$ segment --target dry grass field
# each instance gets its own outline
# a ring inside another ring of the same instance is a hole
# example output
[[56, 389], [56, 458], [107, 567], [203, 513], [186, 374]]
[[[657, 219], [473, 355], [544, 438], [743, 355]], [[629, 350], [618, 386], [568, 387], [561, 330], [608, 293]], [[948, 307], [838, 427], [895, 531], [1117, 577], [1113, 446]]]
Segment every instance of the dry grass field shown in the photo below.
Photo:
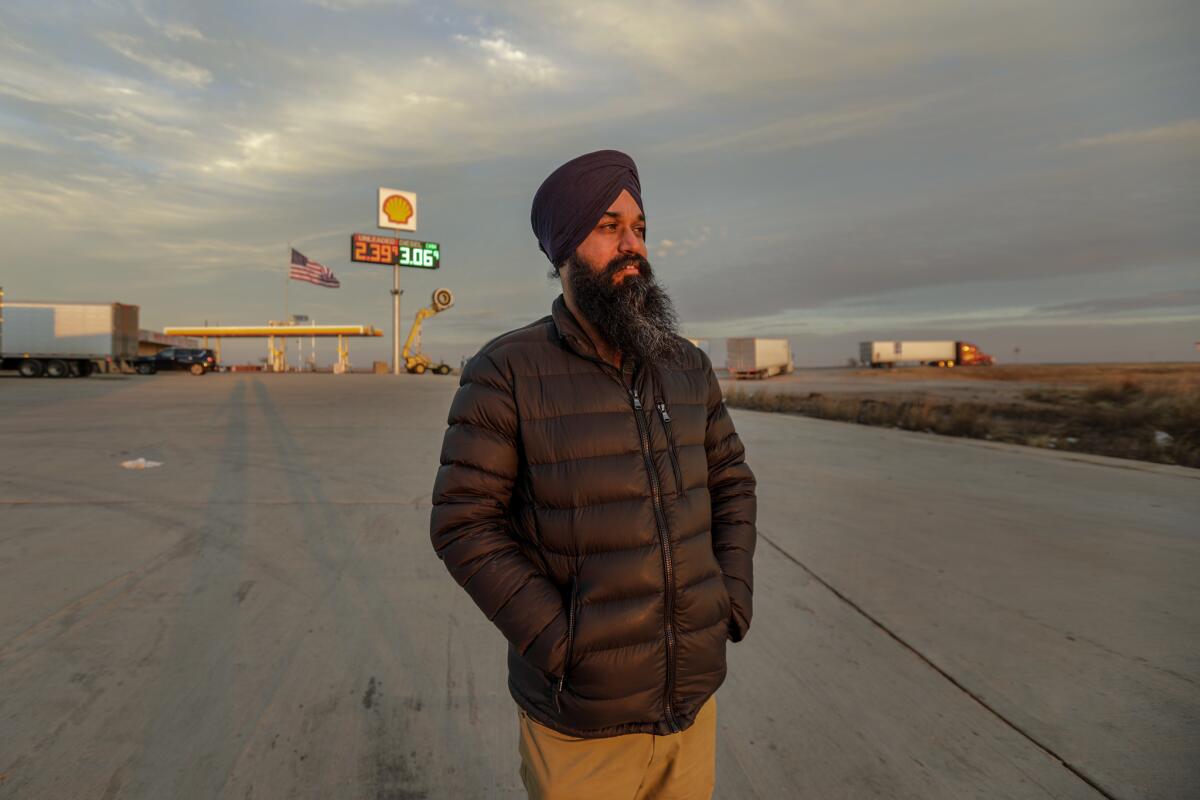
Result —
[[1128, 458], [1200, 468], [1200, 364], [1160, 364], [1007, 365], [988, 368], [901, 368], [890, 370], [852, 369], [830, 371], [802, 370], [793, 375], [762, 382], [726, 382], [726, 402], [732, 406], [805, 415], [815, 417]]

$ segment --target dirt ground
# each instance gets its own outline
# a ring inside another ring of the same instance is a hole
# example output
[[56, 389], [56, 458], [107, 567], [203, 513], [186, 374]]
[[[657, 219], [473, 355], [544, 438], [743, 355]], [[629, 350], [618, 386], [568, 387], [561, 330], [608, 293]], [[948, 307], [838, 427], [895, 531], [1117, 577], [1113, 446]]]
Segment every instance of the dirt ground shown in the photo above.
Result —
[[762, 381], [721, 380], [729, 405], [939, 433], [1200, 467], [1200, 363], [1166, 363], [1158, 364], [1130, 364], [1008, 365], [995, 367], [862, 369], [852, 368], [805, 369]]
[[990, 367], [945, 368], [925, 367], [885, 369], [839, 368], [799, 368], [793, 373], [764, 380], [734, 380], [722, 375], [721, 382], [723, 390], [740, 389], [744, 391], [802, 395], [815, 392], [873, 397], [888, 397], [900, 394], [921, 394], [951, 399], [988, 400], [1020, 400], [1025, 392], [1039, 389], [1082, 390], [1127, 380], [1200, 392], [1200, 363], [1146, 364], [1010, 365]]

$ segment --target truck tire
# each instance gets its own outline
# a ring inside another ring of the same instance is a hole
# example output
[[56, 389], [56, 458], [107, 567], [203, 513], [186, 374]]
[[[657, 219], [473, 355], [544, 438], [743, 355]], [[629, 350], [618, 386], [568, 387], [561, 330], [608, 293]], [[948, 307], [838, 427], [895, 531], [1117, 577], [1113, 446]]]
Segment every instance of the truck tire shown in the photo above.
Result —
[[204, 367], [200, 364], [192, 364], [189, 369], [189, 372], [193, 375], [199, 376], [205, 373]]
[[138, 374], [145, 375], [149, 375], [154, 374], [155, 370], [154, 366], [152, 364], [144, 363], [135, 364], [135, 369]]
[[451, 368], [447, 365], [442, 364], [435, 369], [435, 373], [441, 375], [447, 375], [451, 373]]
[[33, 378], [40, 377], [44, 371], [44, 367], [41, 361], [34, 359], [25, 359], [20, 364], [18, 369], [19, 373], [22, 377]]
[[425, 364], [418, 364], [413, 367], [412, 372], [419, 375], [424, 373], [426, 370]]
[[94, 366], [92, 362], [88, 360], [75, 360], [70, 363], [70, 376], [78, 378], [88, 377], [94, 372]]
[[70, 372], [70, 367], [66, 361], [59, 359], [51, 359], [46, 363], [45, 370], [45, 376], [53, 378], [60, 378], [69, 376]]

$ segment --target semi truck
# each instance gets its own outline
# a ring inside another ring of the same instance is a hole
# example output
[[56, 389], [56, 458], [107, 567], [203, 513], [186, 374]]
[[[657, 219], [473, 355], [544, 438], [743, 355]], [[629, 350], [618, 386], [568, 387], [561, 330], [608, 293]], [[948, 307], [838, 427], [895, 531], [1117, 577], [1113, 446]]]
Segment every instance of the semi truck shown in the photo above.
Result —
[[5, 300], [0, 290], [0, 370], [17, 370], [23, 377], [87, 377], [95, 371], [98, 362], [119, 363], [137, 356], [139, 306], [116, 303], [48, 302]]
[[941, 341], [868, 341], [860, 343], [860, 364], [874, 368], [891, 367], [905, 364], [944, 367], [969, 366], [990, 366], [994, 364], [993, 357], [979, 349], [976, 345], [963, 341], [945, 340]]
[[789, 341], [785, 338], [765, 338], [744, 337], [727, 339], [727, 368], [730, 376], [736, 379], [761, 379], [792, 372], [794, 365]]

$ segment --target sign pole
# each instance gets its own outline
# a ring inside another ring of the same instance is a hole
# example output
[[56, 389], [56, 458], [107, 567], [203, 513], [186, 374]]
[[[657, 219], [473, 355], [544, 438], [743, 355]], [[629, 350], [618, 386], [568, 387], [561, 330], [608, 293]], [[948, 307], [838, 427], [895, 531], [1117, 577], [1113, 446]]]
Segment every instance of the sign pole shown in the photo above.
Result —
[[397, 262], [393, 267], [393, 286], [392, 290], [393, 300], [393, 375], [401, 375], [400, 314], [401, 293], [400, 288], [400, 268]]
[[[383, 187], [378, 187], [376, 208], [377, 224], [379, 228], [412, 231], [416, 231], [417, 195], [411, 192]], [[402, 373], [401, 349], [400, 308], [401, 298], [399, 264], [393, 256], [393, 338], [392, 373], [397, 376]], [[376, 258], [368, 259], [379, 264]]]

